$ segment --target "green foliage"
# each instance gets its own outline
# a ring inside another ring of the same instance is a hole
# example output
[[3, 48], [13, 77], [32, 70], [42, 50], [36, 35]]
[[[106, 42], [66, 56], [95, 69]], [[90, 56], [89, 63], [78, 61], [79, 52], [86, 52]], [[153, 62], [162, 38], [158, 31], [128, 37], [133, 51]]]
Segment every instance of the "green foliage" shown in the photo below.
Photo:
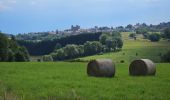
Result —
[[97, 41], [93, 41], [91, 42], [87, 41], [84, 45], [84, 49], [85, 55], [91, 55], [96, 54], [102, 52], [102, 44], [101, 43]]
[[149, 29], [145, 27], [141, 27], [136, 29], [136, 34], [143, 34], [148, 32], [149, 30]]
[[[49, 34], [52, 32], [39, 32], [35, 33], [31, 33], [25, 34], [20, 34], [16, 35], [16, 39], [19, 40], [35, 41], [44, 41], [57, 39], [61, 37], [62, 36], [60, 36], [57, 34]], [[52, 33], [54, 33], [53, 31]]]
[[99, 37], [99, 41], [88, 41], [83, 44], [84, 45], [69, 44], [59, 49], [60, 48], [55, 49], [51, 54], [54, 60], [60, 60], [71, 59], [83, 56], [93, 55], [105, 52], [116, 51], [117, 49], [121, 49], [123, 45], [123, 40], [122, 42], [121, 36], [119, 32], [115, 32], [111, 33], [104, 33]]
[[[121, 62], [119, 61], [124, 60], [126, 62], [130, 62], [135, 59], [139, 59], [146, 58], [153, 60], [155, 62], [161, 62], [160, 55], [166, 53], [169, 49], [170, 51], [170, 44], [169, 42], [165, 40], [161, 40], [158, 42], [152, 42], [142, 38], [144, 37], [140, 34], [137, 34], [138, 40], [135, 40], [129, 39], [129, 34], [131, 34], [131, 32], [124, 32], [120, 34], [122, 34], [122, 38], [124, 41], [123, 40], [123, 45], [122, 49], [118, 52], [109, 52], [105, 53], [102, 55], [95, 55], [84, 57], [79, 58], [80, 60], [89, 61], [91, 59], [96, 59], [109, 58], [116, 62]], [[104, 47], [104, 48], [108, 50], [108, 48]], [[138, 56], [136, 56], [136, 53], [138, 53]]]
[[9, 42], [6, 36], [1, 33], [0, 34], [0, 61], [7, 61], [8, 59], [8, 50]]
[[143, 33], [144, 40], [145, 39], [149, 39], [149, 35], [151, 35], [147, 32], [145, 33]]
[[136, 34], [135, 33], [131, 33], [130, 35], [129, 33], [129, 37], [134, 38], [136, 37]]
[[126, 26], [126, 28], [131, 30], [132, 28], [133, 30], [133, 25], [130, 24]]
[[53, 59], [51, 55], [44, 55], [43, 57], [43, 61], [48, 62], [53, 61]]
[[78, 46], [73, 44], [71, 45], [66, 45], [63, 49], [65, 54], [68, 59], [71, 58], [75, 58], [79, 56], [79, 53]]
[[153, 33], [149, 35], [149, 40], [152, 40], [150, 41], [155, 42], [159, 41], [161, 37], [160, 34], [156, 33]]
[[106, 42], [106, 46], [109, 50], [109, 52], [113, 50], [115, 51], [116, 49], [116, 40], [112, 39], [107, 39]]
[[106, 43], [107, 38], [109, 38], [109, 35], [107, 34], [102, 34], [99, 39], [102, 44], [105, 45]]
[[[86, 41], [99, 41], [99, 38], [102, 33], [100, 32], [96, 33], [84, 33], [76, 35], [67, 36], [60, 38], [52, 40], [40, 41], [31, 41], [19, 40], [18, 42], [21, 46], [25, 46], [29, 52], [31, 56], [32, 55], [44, 55], [52, 53], [54, 50], [55, 52], [56, 45], [59, 44], [63, 47], [69, 44], [83, 45]], [[58, 46], [57, 48], [59, 48]]]
[[15, 58], [16, 54], [10, 49], [8, 49], [8, 61], [11, 62], [15, 61], [15, 60], [16, 56]]
[[170, 27], [168, 28], [166, 28], [163, 33], [163, 37], [169, 39], [170, 39]]
[[111, 35], [112, 37], [110, 38], [120, 38], [121, 36], [120, 32], [115, 31], [111, 33]]
[[63, 49], [63, 48], [59, 49], [55, 52], [57, 53], [53, 53], [51, 54], [54, 60], [64, 60], [66, 57], [66, 55]]
[[107, 47], [104, 49], [109, 52], [112, 51], [116, 51], [117, 49], [121, 49], [123, 45], [123, 43], [121, 35], [119, 32], [113, 32], [110, 34], [108, 34], [108, 36], [106, 40], [105, 41], [105, 46], [103, 47]]
[[78, 45], [77, 48], [80, 56], [83, 56], [84, 54], [84, 45]]
[[120, 38], [115, 38], [116, 42], [116, 48], [121, 49], [123, 46], [123, 40]]
[[103, 48], [101, 47], [103, 47], [101, 43], [97, 41], [91, 41], [93, 42], [88, 41], [83, 45], [77, 45], [71, 44], [67, 45], [64, 47], [57, 50], [53, 53], [51, 53], [52, 56], [54, 60], [59, 60], [72, 59], [78, 57], [87, 55], [91, 55], [96, 54], [102, 52]]
[[162, 56], [161, 57], [162, 62], [167, 62], [165, 63], [170, 62], [170, 51], [169, 51]]
[[57, 50], [63, 47], [62, 46], [60, 43], [57, 43], [54, 49], [55, 50]]
[[0, 34], [0, 61], [11, 61], [9, 62], [16, 61], [29, 61], [29, 56], [28, 52], [25, 47], [22, 47], [17, 44], [13, 36], [11, 39], [9, 39], [4, 35], [1, 33]]

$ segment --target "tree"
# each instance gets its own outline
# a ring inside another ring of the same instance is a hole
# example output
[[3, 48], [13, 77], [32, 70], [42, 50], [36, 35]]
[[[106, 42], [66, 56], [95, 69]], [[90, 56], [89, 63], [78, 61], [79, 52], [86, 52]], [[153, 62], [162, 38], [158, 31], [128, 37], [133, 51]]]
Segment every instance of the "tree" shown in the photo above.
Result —
[[43, 57], [43, 61], [48, 62], [54, 61], [53, 60], [53, 59], [51, 55], [44, 55]]
[[148, 39], [149, 37], [149, 33], [147, 32], [145, 33], [143, 33], [143, 35], [144, 39]]
[[137, 28], [136, 30], [136, 34], [141, 34], [149, 32], [148, 31], [148, 29], [144, 28]]
[[11, 62], [15, 61], [15, 54], [10, 48], [8, 51], [8, 61]]
[[61, 48], [57, 50], [56, 53], [53, 53], [51, 54], [54, 60], [64, 60], [66, 58], [66, 54], [64, 52], [63, 48]]
[[18, 51], [15, 55], [15, 61], [20, 62], [24, 62], [25, 61], [25, 57], [24, 57], [22, 52], [20, 51]]
[[67, 56], [68, 59], [78, 57], [79, 55], [79, 50], [76, 48], [78, 48], [77, 45], [71, 44], [73, 45], [67, 45], [63, 48], [64, 52]]
[[136, 33], [133, 33], [129, 34], [130, 39], [131, 38], [135, 38], [133, 39], [136, 40]]
[[8, 49], [9, 43], [7, 38], [4, 34], [0, 33], [0, 61], [7, 61], [8, 59]]
[[16, 53], [15, 54], [15, 61], [20, 62], [30, 61], [28, 52], [25, 47], [19, 47]]
[[26, 48], [22, 46], [23, 47], [19, 47], [19, 49], [22, 53], [24, 58], [24, 61], [30, 61], [30, 58], [29, 60], [30, 56]]
[[79, 56], [83, 56], [84, 54], [84, 45], [81, 45], [77, 46], [77, 48], [79, 52]]
[[63, 46], [59, 43], [57, 43], [54, 49], [57, 50], [61, 48]]
[[134, 26], [130, 24], [126, 26], [126, 28], [131, 30], [133, 27]]
[[15, 40], [14, 36], [10, 39], [7, 38], [4, 34], [0, 33], [0, 61], [29, 61], [29, 55], [27, 49], [18, 45]]
[[67, 36], [51, 40], [41, 41], [34, 41], [36, 40], [32, 41], [34, 40], [25, 41], [28, 39], [24, 40], [20, 40], [16, 41], [22, 46], [25, 46], [28, 50], [31, 56], [32, 55], [44, 55], [49, 54], [55, 50], [55, 46], [58, 45], [55, 43], [58, 43], [63, 47], [67, 45], [67, 44], [71, 44], [82, 45], [87, 41], [99, 41], [99, 38], [102, 33], [100, 32], [96, 33], [87, 33], [75, 35]]
[[162, 62], [170, 62], [170, 51], [169, 51], [161, 57]]
[[102, 34], [99, 39], [100, 43], [101, 42], [104, 46], [106, 42], [107, 37], [108, 38], [110, 37], [106, 34]]
[[123, 47], [123, 42], [121, 38], [116, 38], [117, 42], [116, 41], [117, 45], [117, 49], [118, 47], [119, 49]]
[[110, 51], [114, 50], [115, 52], [116, 48], [116, 40], [112, 39], [107, 39], [106, 42], [106, 46], [109, 50]]
[[91, 42], [87, 41], [84, 45], [84, 49], [85, 55], [91, 55], [96, 54], [102, 52], [102, 48], [103, 48], [101, 43], [97, 41], [93, 41]]
[[161, 37], [160, 34], [156, 33], [153, 33], [149, 35], [149, 40], [152, 40], [150, 41], [155, 42], [159, 41]]
[[121, 37], [121, 36], [120, 32], [115, 31], [111, 33], [111, 37], [114, 38]]
[[170, 39], [170, 27], [168, 28], [166, 28], [163, 33], [163, 37], [169, 39]]

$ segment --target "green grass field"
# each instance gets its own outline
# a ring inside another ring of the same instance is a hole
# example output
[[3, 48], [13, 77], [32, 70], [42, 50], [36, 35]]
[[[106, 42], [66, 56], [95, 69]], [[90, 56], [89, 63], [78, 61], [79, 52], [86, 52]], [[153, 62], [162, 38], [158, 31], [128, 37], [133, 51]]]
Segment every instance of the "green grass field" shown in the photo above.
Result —
[[[124, 32], [125, 33], [121, 33], [124, 41], [124, 45], [122, 49], [122, 51], [118, 52], [104, 53], [106, 54], [101, 55], [97, 55], [85, 57], [80, 58], [78, 59], [85, 60], [95, 59], [102, 58], [109, 58], [114, 60], [112, 61], [119, 62], [122, 60], [128, 63], [129, 62], [130, 62], [135, 59], [138, 59], [145, 58], [153, 60], [155, 62], [160, 62], [160, 56], [167, 52], [169, 49], [170, 51], [170, 42], [169, 42], [166, 40], [162, 40], [158, 42], [150, 42], [149, 40], [143, 39], [142, 40], [142, 35], [138, 35], [137, 38], [137, 40], [129, 39], [129, 37], [128, 37], [130, 33]], [[136, 57], [136, 53], [138, 54]]]
[[[170, 64], [161, 63], [157, 63], [157, 71], [156, 76], [135, 77], [129, 76], [128, 68], [130, 63], [133, 59], [146, 58], [153, 60], [155, 62], [160, 62], [160, 55], [170, 50], [170, 43], [165, 40], [161, 40], [160, 42], [151, 42], [147, 40], [143, 39], [141, 35], [137, 35], [137, 40], [129, 39], [128, 35], [131, 33], [121, 33], [124, 41], [124, 45], [121, 52], [116, 52], [106, 53], [102, 55], [97, 55], [79, 58], [79, 59], [84, 60], [96, 59], [101, 58], [109, 58], [116, 62], [116, 76], [112, 78], [104, 78], [88, 77], [86, 70], [87, 63], [73, 62], [75, 63], [67, 62], [31, 62], [21, 63], [13, 62], [15, 63], [0, 62], [0, 100], [127, 100], [170, 100]], [[126, 63], [119, 63], [122, 59]], [[32, 57], [36, 59], [38, 58]], [[135, 54], [138, 53], [138, 55]]]
[[[87, 63], [72, 63], [62, 62], [52, 63], [54, 62], [48, 63], [44, 63], [33, 62], [29, 63], [0, 63], [0, 100], [5, 100], [2, 98], [17, 98], [23, 100], [59, 100], [63, 99], [70, 100], [70, 99], [75, 100], [75, 99], [82, 100], [122, 100], [126, 99], [131, 100], [170, 100], [170, 77], [169, 79], [170, 73], [170, 64], [157, 64], [157, 71], [156, 76], [136, 77], [129, 76], [128, 69], [129, 63], [120, 64], [116, 64], [116, 76], [113, 78], [102, 78], [88, 77], [86, 73], [86, 67]], [[10, 99], [4, 99], [7, 100], [12, 100]]]

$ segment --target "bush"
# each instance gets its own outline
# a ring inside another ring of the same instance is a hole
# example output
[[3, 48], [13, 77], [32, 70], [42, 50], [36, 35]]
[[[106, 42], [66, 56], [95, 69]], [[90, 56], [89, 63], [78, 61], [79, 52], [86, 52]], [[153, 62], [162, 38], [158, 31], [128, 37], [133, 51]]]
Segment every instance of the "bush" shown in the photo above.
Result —
[[147, 32], [145, 33], [143, 33], [143, 35], [144, 39], [148, 39], [149, 37], [149, 33]]
[[0, 33], [0, 61], [4, 61], [13, 62], [13, 61], [22, 62], [29, 61], [29, 54], [26, 48], [18, 45], [17, 42], [16, 42], [14, 37], [13, 37], [10, 39], [4, 35], [5, 34]]
[[170, 51], [167, 52], [167, 53], [162, 56], [161, 57], [161, 61], [164, 62], [170, 62]]
[[136, 37], [136, 34], [135, 33], [131, 33], [130, 35], [129, 33], [129, 37], [134, 38]]
[[43, 57], [43, 61], [49, 62], [54, 60], [53, 59], [51, 55], [44, 55]]
[[162, 34], [164, 38], [169, 39], [170, 39], [170, 28], [166, 28], [163, 33], [164, 34]]
[[153, 33], [149, 35], [149, 40], [152, 40], [150, 41], [155, 42], [159, 41], [161, 37], [160, 34], [156, 33]]
[[126, 61], [122, 60], [121, 59], [120, 63], [124, 63]]

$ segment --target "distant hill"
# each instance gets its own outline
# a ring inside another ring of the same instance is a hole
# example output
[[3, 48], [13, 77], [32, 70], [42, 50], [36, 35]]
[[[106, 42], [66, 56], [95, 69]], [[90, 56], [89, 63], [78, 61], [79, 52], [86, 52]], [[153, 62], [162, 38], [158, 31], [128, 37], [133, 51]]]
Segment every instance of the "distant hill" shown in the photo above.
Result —
[[64, 46], [68, 44], [76, 44], [78, 45], [83, 44], [87, 41], [99, 41], [99, 38], [102, 33], [100, 32], [96, 33], [87, 33], [75, 35], [59, 38], [60, 39], [49, 40], [37, 42], [33, 41], [28, 41], [18, 40], [18, 42], [21, 46], [25, 46], [28, 50], [28, 51], [30, 54], [31, 55], [43, 55], [51, 53], [54, 49], [57, 43], [58, 45], [58, 43], [62, 46]]
[[[161, 32], [166, 28], [170, 27], [170, 22], [163, 22], [157, 25], [151, 25], [153, 24], [148, 25], [145, 23], [138, 23], [134, 25], [130, 24], [124, 27], [122, 26], [114, 27], [116, 28], [104, 26], [105, 27], [97, 27], [97, 26], [93, 28], [85, 29], [79, 29], [75, 31], [76, 30], [67, 29], [63, 31], [57, 31], [59, 30], [54, 31], [42, 32], [35, 32], [20, 34], [18, 34], [15, 36], [17, 40], [32, 41], [36, 42], [43, 41], [58, 39], [64, 37], [68, 36], [81, 34], [88, 33], [105, 32], [111, 32], [115, 31], [122, 32], [135, 32], [139, 30], [145, 31], [156, 32]], [[9, 34], [8, 36], [10, 36]]]

